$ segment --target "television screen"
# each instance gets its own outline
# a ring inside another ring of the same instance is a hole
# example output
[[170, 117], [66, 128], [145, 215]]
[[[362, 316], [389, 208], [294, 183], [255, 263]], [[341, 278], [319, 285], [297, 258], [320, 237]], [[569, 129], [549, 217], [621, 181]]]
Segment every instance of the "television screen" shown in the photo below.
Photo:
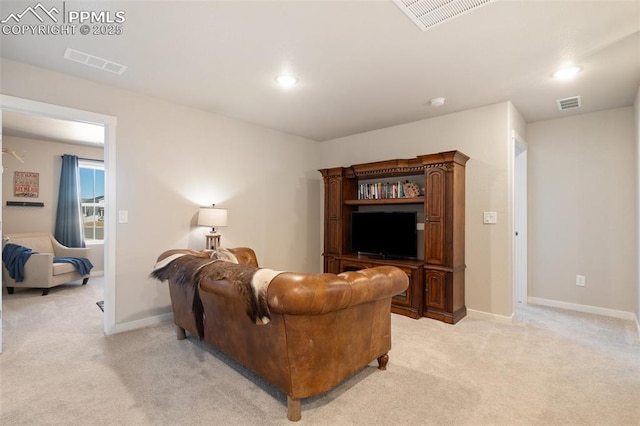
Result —
[[352, 248], [354, 252], [369, 255], [374, 255], [386, 258], [417, 258], [417, 212], [352, 212]]

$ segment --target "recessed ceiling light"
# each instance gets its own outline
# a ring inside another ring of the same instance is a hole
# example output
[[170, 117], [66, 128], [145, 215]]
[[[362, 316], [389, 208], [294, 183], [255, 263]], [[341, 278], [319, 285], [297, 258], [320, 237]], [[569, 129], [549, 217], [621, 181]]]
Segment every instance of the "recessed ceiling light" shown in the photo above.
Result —
[[553, 74], [553, 78], [562, 79], [570, 79], [575, 77], [582, 69], [582, 67], [578, 66], [571, 66], [569, 67], [563, 68], [557, 71]]
[[434, 107], [438, 107], [443, 106], [445, 102], [445, 98], [443, 97], [439, 97], [435, 98], [432, 98], [430, 101], [430, 105]]
[[283, 88], [291, 88], [297, 84], [299, 80], [295, 77], [290, 75], [280, 75], [275, 78], [275, 81]]

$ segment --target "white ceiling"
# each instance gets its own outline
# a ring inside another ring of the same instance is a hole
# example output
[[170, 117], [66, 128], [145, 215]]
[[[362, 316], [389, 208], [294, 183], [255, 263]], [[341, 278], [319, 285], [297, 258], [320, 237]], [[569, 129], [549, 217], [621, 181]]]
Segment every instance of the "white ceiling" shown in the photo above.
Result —
[[[386, 127], [499, 102], [511, 100], [528, 122], [632, 105], [640, 82], [640, 0], [496, 0], [474, 11], [423, 32], [390, 0], [330, 1], [325, 0], [263, 1], [113, 1], [67, 2], [67, 8], [126, 12], [122, 35], [26, 36], [1, 36], [1, 53], [4, 57], [158, 97], [320, 141]], [[129, 67], [121, 76], [62, 59], [67, 46]], [[573, 82], [560, 82], [549, 77], [557, 68], [567, 64], [579, 64], [584, 70]], [[274, 84], [275, 75], [290, 71], [301, 80], [293, 90], [283, 91]], [[581, 95], [582, 108], [559, 112], [555, 100]], [[0, 12], [2, 18], [35, 2], [3, 2]], [[446, 97], [444, 107], [430, 107], [429, 98]]]
[[42, 139], [66, 143], [79, 144], [93, 146], [104, 146], [104, 127], [100, 125], [56, 119], [11, 111], [2, 111], [2, 133], [6, 135], [27, 138]]

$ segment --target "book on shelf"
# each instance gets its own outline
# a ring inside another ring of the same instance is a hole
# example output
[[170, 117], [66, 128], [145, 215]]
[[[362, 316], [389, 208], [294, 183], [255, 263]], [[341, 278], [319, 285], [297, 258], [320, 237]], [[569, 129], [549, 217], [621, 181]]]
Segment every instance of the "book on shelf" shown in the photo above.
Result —
[[396, 198], [406, 198], [403, 182], [399, 181], [397, 182], [387, 182], [365, 183], [360, 183], [358, 189], [358, 200], [364, 200], [391, 199]]

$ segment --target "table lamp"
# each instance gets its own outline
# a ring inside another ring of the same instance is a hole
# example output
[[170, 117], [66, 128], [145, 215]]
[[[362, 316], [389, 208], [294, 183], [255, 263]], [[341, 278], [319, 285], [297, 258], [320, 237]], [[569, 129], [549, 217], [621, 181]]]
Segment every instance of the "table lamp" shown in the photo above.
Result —
[[210, 234], [206, 236], [207, 247], [217, 249], [219, 246], [220, 235], [216, 233], [216, 227], [227, 227], [227, 209], [215, 208], [215, 203], [210, 207], [200, 207], [199, 209], [197, 225], [211, 227], [212, 229]]

